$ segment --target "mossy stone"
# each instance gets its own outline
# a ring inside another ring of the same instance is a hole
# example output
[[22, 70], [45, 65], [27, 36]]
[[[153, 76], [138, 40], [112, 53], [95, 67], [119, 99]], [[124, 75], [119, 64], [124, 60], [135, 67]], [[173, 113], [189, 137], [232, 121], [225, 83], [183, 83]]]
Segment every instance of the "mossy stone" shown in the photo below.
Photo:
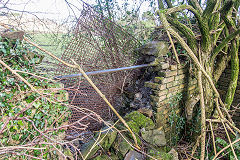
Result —
[[145, 128], [147, 130], [153, 129], [155, 126], [155, 125], [152, 120], [148, 117], [144, 116], [144, 115], [137, 111], [134, 111], [129, 114], [125, 116], [125, 120], [134, 128], [131, 128], [137, 132], [137, 133], [139, 132], [141, 128]]
[[[149, 149], [148, 152], [149, 155], [157, 159], [169, 160], [173, 160], [173, 155], [165, 152], [163, 151], [161, 151], [153, 149]], [[147, 159], [150, 160], [150, 158]]]
[[[96, 141], [92, 139], [87, 143], [83, 144], [81, 148], [81, 152], [84, 158], [85, 157], [87, 159], [89, 158], [95, 154], [100, 148], [100, 146], [105, 150], [109, 150], [112, 144], [115, 140], [117, 136], [117, 132], [112, 129], [109, 129], [107, 126], [100, 130], [105, 132], [100, 132], [95, 136], [95, 140], [96, 139], [102, 140], [101, 141], [97, 143], [99, 144], [93, 147], [94, 144], [96, 144]], [[99, 137], [100, 135], [100, 139]], [[86, 157], [87, 155], [87, 158]]]
[[125, 156], [127, 153], [131, 148], [130, 144], [127, 142], [130, 142], [129, 138], [123, 134], [124, 138], [123, 139], [122, 135], [118, 135], [113, 145], [112, 145], [116, 152], [119, 158], [120, 157], [125, 157]]
[[141, 131], [142, 137], [145, 141], [153, 145], [161, 147], [166, 145], [166, 140], [165, 135], [163, 131], [159, 129], [155, 129], [153, 130], [145, 131]]
[[152, 41], [144, 45], [140, 48], [140, 53], [144, 55], [148, 55], [151, 56], [153, 55], [157, 57], [164, 56], [169, 52], [168, 45], [165, 41]]

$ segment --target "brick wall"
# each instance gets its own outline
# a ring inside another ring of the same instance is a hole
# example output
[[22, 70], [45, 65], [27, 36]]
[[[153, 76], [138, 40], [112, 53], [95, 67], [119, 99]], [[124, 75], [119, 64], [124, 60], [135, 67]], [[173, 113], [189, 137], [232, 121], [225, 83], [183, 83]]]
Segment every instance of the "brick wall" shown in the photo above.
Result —
[[[172, 125], [168, 118], [174, 113], [176, 115], [180, 117], [181, 116], [184, 103], [187, 94], [194, 94], [194, 92], [197, 92], [197, 80], [193, 79], [189, 80], [188, 78], [188, 65], [171, 65], [166, 62], [161, 62], [161, 69], [157, 68], [158, 75], [154, 79], [154, 80], [149, 82], [145, 82], [145, 86], [151, 88], [153, 92], [151, 96], [151, 102], [153, 107], [156, 112], [156, 123], [158, 128], [163, 128], [167, 136], [172, 135], [170, 136], [174, 136], [174, 131], [173, 130], [176, 125], [175, 122]], [[227, 91], [231, 76], [231, 69], [229, 64], [221, 76], [218, 83], [218, 90], [220, 94], [222, 99], [224, 100]], [[239, 76], [237, 89], [234, 97], [233, 104], [235, 106], [240, 104], [240, 76]], [[240, 109], [235, 112], [233, 119], [237, 124], [240, 128]], [[168, 140], [171, 137], [167, 137]], [[179, 100], [175, 99], [178, 98]]]
[[157, 71], [158, 75], [154, 79], [154, 80], [149, 82], [145, 82], [146, 87], [152, 88], [153, 93], [151, 96], [151, 100], [153, 108], [156, 112], [156, 123], [158, 128], [162, 128], [165, 132], [168, 140], [175, 136], [174, 136], [177, 121], [178, 121], [177, 117], [181, 117], [183, 107], [184, 103], [183, 101], [186, 97], [187, 93], [193, 94], [196, 90], [197, 86], [197, 79], [192, 79], [188, 84], [188, 65], [182, 65], [184, 64], [176, 65], [171, 65], [167, 62], [162, 62], [160, 67], [161, 69]]

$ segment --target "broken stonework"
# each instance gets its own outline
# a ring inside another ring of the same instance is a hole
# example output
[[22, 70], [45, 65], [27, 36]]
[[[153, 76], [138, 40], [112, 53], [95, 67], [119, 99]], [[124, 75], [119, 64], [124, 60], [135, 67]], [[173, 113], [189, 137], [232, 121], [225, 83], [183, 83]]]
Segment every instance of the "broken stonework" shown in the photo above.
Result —
[[142, 46], [139, 50], [140, 50], [140, 54], [145, 55], [159, 57], [165, 55], [169, 52], [168, 48], [168, 44], [166, 42], [162, 41], [152, 41]]
[[141, 130], [142, 138], [147, 142], [151, 144], [156, 146], [161, 147], [166, 145], [166, 141], [164, 132], [162, 130], [158, 129], [153, 129], [155, 130], [144, 131], [146, 130]]

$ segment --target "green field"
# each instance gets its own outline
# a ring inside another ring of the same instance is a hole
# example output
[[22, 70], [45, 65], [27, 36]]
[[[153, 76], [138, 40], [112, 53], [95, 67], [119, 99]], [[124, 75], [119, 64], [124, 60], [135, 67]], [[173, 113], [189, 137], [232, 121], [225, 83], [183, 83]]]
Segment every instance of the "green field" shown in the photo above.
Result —
[[[62, 57], [62, 53], [63, 53], [71, 38], [69, 35], [61, 33], [56, 33], [58, 34], [52, 33], [37, 33], [35, 34], [29, 34], [29, 39], [30, 39], [41, 47], [52, 53], [56, 56], [60, 58]], [[46, 74], [51, 77], [53, 74], [57, 66], [58, 62], [54, 59], [45, 53], [37, 49], [36, 50], [39, 54], [44, 55], [44, 58], [41, 64], [37, 65], [37, 67], [36, 68], [39, 73]]]

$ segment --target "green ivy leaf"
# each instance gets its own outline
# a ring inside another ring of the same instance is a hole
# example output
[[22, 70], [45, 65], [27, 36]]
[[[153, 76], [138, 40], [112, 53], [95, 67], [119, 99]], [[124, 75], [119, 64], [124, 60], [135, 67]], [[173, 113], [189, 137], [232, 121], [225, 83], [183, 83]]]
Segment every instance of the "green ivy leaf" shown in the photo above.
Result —
[[33, 104], [33, 106], [37, 109], [41, 106], [41, 102], [37, 101], [36, 100]]
[[22, 121], [23, 120], [18, 120], [18, 124], [21, 126], [23, 126], [24, 125]]
[[4, 46], [0, 46], [0, 51], [4, 53], [5, 55], [7, 52], [7, 51]]

